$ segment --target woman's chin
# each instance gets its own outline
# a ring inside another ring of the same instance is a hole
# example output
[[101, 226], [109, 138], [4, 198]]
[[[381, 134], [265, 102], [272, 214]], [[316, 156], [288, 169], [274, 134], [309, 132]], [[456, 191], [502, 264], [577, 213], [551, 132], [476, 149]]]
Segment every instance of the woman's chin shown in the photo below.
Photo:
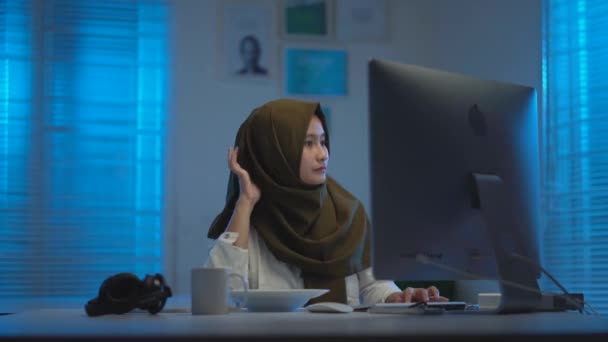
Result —
[[325, 183], [326, 179], [326, 176], [324, 175], [322, 176], [310, 177], [302, 180], [305, 184], [313, 186], [321, 185], [321, 184]]

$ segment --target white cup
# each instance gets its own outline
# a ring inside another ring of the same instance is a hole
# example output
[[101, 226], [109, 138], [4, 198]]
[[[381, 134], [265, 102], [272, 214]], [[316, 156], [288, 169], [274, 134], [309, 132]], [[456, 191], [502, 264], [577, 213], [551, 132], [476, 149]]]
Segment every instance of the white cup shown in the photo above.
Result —
[[[229, 277], [236, 277], [241, 280], [245, 293], [245, 299], [247, 296], [247, 287], [244, 278], [240, 275], [232, 272], [227, 268], [193, 268], [191, 271], [191, 290], [192, 294], [191, 309], [193, 315], [208, 315], [227, 314], [231, 307], [229, 304], [229, 290], [228, 281]], [[241, 308], [245, 305], [246, 299], [244, 303], [240, 303], [237, 308]]]

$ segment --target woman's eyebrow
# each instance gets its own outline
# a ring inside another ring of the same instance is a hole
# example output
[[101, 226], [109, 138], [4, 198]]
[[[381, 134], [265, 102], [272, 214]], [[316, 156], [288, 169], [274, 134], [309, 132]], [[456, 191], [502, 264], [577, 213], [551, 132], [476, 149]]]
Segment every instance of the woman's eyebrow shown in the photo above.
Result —
[[314, 134], [308, 134], [307, 133], [306, 138], [317, 138], [315, 137], [325, 138], [325, 133], [324, 133], [320, 135]]

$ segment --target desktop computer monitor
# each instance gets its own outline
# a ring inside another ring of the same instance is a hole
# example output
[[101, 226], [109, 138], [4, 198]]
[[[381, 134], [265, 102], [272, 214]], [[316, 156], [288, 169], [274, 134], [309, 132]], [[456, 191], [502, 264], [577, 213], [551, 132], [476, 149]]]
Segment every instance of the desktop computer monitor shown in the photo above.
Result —
[[525, 86], [479, 79], [459, 74], [381, 60], [370, 60], [369, 65], [369, 105], [372, 247], [372, 264], [376, 278], [399, 280], [449, 280], [470, 279], [472, 273], [479, 279], [498, 279], [502, 294], [501, 312], [518, 312], [533, 311], [540, 297], [537, 281], [540, 273], [537, 238], [539, 223], [539, 165], [537, 101], [535, 89]]

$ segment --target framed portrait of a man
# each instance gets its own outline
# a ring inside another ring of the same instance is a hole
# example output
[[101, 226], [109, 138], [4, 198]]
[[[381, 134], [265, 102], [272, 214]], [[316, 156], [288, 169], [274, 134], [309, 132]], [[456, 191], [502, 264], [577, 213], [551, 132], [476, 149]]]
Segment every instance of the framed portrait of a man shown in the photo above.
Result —
[[255, 1], [247, 0], [225, 0], [218, 2], [220, 7], [221, 36], [219, 40], [221, 46], [218, 61], [224, 77], [232, 79], [251, 80], [270, 80], [276, 78], [277, 41], [276, 36], [276, 10], [272, 0], [263, 0]]

